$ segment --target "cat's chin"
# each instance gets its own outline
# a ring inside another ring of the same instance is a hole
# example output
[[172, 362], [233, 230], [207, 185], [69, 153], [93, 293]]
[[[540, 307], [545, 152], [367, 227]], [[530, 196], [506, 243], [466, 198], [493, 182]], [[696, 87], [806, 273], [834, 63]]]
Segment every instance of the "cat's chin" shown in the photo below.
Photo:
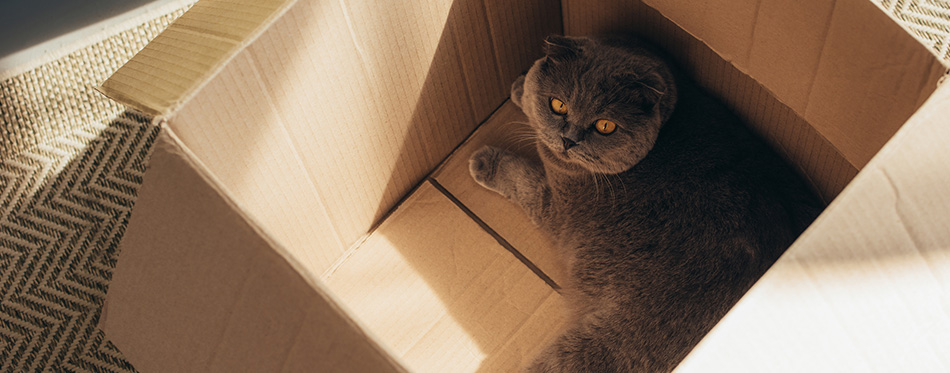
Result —
[[593, 164], [575, 151], [546, 147], [547, 150], [550, 157], [557, 161], [562, 171], [566, 171], [570, 173], [617, 173], [615, 172], [609, 172], [603, 167], [601, 165]]
[[618, 164], [609, 164], [605, 162], [595, 162], [584, 159], [576, 154], [571, 156], [571, 158], [565, 160], [590, 173], [605, 174], [611, 175], [612, 174], [618, 174], [624, 172], [630, 168], [626, 166]]

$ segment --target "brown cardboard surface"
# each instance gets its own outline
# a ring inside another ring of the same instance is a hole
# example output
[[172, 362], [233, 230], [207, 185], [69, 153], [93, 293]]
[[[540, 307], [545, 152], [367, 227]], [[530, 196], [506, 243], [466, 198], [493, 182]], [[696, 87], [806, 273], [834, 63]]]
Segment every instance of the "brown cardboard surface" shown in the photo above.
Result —
[[950, 209], [950, 146], [950, 85], [944, 84], [907, 123], [790, 249], [701, 343], [681, 366], [681, 371], [757, 371], [765, 367], [770, 371], [947, 371], [950, 366], [950, 275], [950, 233], [947, 213]]
[[[542, 1], [468, 0], [390, 3], [301, 1], [273, 23], [288, 2], [201, 0], [198, 12], [184, 18], [102, 87], [113, 97], [152, 113], [167, 114], [176, 138], [161, 137], [127, 232], [109, 295], [105, 331], [139, 369], [161, 371], [200, 370], [399, 371], [398, 358], [417, 371], [510, 371], [523, 362], [561, 323], [561, 297], [505, 248], [508, 244], [560, 284], [565, 275], [549, 243], [516, 206], [475, 184], [468, 174], [468, 155], [483, 144], [512, 144], [513, 121], [525, 119], [513, 104], [502, 106], [435, 174], [369, 236], [364, 235], [508, 96], [508, 84], [539, 55], [542, 36], [560, 31], [558, 6]], [[950, 89], [944, 86], [912, 120], [683, 365], [682, 370], [921, 370], [950, 365], [940, 351], [949, 350], [947, 201]], [[570, 35], [635, 29], [662, 43], [704, 87], [723, 100], [806, 174], [827, 201], [835, 197], [883, 142], [930, 92], [945, 68], [911, 38], [862, 0], [810, 3], [773, 0], [749, 1], [614, 1], [564, 0], [564, 26]], [[453, 198], [496, 235], [488, 234]], [[314, 279], [324, 273], [327, 287]]]
[[188, 99], [243, 47], [292, 4], [294, 0], [202, 0], [197, 3], [151, 42], [130, 61], [99, 87], [101, 91], [112, 99], [152, 115], [166, 114]]
[[145, 182], [139, 191], [136, 212], [132, 217], [122, 243], [123, 251], [109, 288], [108, 316], [102, 323], [108, 336], [141, 371], [171, 372], [188, 371], [345, 371], [378, 372], [403, 371], [399, 364], [362, 331], [338, 305], [316, 283], [301, 276], [258, 229], [244, 218], [182, 151], [179, 144], [165, 133], [157, 141]]
[[[259, 81], [248, 79], [258, 75], [257, 69], [247, 53], [240, 53], [222, 71], [217, 78], [209, 82], [195, 98], [169, 119], [169, 125], [184, 144], [197, 144], [191, 150], [205, 167], [213, 171], [216, 177], [246, 213], [255, 217], [266, 230], [292, 251], [311, 273], [319, 275], [337, 261], [347, 247], [338, 235], [319, 192], [294, 147], [284, 121], [268, 105], [255, 105], [247, 103], [266, 103], [271, 99], [262, 86], [254, 87], [241, 86]], [[225, 105], [220, 102], [220, 97], [233, 97]]]
[[449, 199], [428, 183], [424, 183], [325, 279], [327, 285], [358, 318], [415, 372], [515, 371], [522, 361], [527, 361], [545, 338], [557, 330], [562, 318], [560, 296], [484, 231]]
[[[506, 98], [510, 80], [502, 76], [517, 74], [539, 54], [543, 35], [559, 31], [560, 9], [547, 7], [539, 0], [511, 4], [501, 1], [459, 0], [451, 1], [381, 3], [300, 1], [236, 56], [189, 101], [170, 116], [169, 125], [243, 206], [283, 243], [301, 254], [316, 273], [329, 268], [346, 247], [352, 246]], [[517, 15], [529, 12], [536, 15], [530, 23]]]
[[841, 0], [836, 2], [828, 32], [804, 110], [799, 106], [792, 106], [839, 149], [853, 165], [862, 168], [918, 107], [920, 94], [934, 91], [937, 81], [947, 69], [938, 58], [871, 2], [859, 0]]
[[664, 48], [687, 75], [697, 81], [709, 92], [724, 102], [754, 130], [780, 152], [806, 176], [825, 201], [831, 201], [856, 174], [857, 170], [836, 147], [801, 116], [782, 102], [759, 82], [726, 60], [702, 41], [684, 31], [658, 11], [637, 1], [612, 3], [607, 7], [591, 6], [584, 0], [567, 0], [563, 3], [569, 9], [565, 17], [565, 29], [572, 34], [581, 35], [611, 32], [632, 32], [643, 36]]
[[[565, 0], [565, 30], [573, 35], [594, 34], [622, 30], [634, 30], [665, 41], [667, 33], [677, 32], [665, 22], [664, 16], [707, 45], [725, 60], [763, 85], [766, 91], [807, 121], [857, 169], [861, 168], [919, 105], [921, 96], [931, 93], [946, 66], [890, 18], [866, 0], [785, 1], [781, 0], [735, 1], [730, 0], [613, 2], [606, 6], [590, 0]], [[644, 3], [658, 10], [663, 17], [655, 17]]]
[[[706, 43], [728, 60], [760, 82], [781, 101], [809, 122], [842, 153], [849, 162], [860, 170], [919, 105], [918, 98], [921, 91], [933, 92], [938, 77], [932, 72], [945, 70], [941, 61], [872, 3], [864, 0], [833, 0], [802, 2], [775, 0], [764, 0], [742, 4], [746, 9], [754, 9], [753, 23], [744, 27], [745, 32], [733, 33], [719, 21], [736, 13], [734, 2], [723, 0], [705, 0], [702, 6], [678, 4], [666, 1], [644, 0], [650, 5]], [[727, 43], [719, 40], [748, 39], [746, 43]], [[695, 8], [702, 9], [703, 17], [691, 17]]]
[[469, 174], [469, 159], [472, 153], [486, 145], [506, 148], [528, 157], [538, 158], [530, 132], [531, 130], [526, 123], [527, 119], [517, 106], [509, 101], [502, 106], [458, 149], [457, 149], [431, 177], [476, 215], [557, 284], [563, 284], [567, 273], [554, 245], [543, 232], [534, 225], [520, 207], [494, 192], [488, 190], [476, 183]]
[[[845, 186], [857, 173], [857, 169], [847, 161], [834, 145], [813, 128], [807, 121], [777, 99], [751, 77], [741, 72], [699, 41], [685, 34], [674, 33], [666, 37], [658, 35], [668, 45], [683, 45], [686, 52], [678, 52], [677, 60], [684, 62], [694, 79], [711, 94], [724, 102], [753, 130], [769, 143], [804, 175], [827, 203], [835, 198]], [[655, 30], [664, 30], [660, 26]]]

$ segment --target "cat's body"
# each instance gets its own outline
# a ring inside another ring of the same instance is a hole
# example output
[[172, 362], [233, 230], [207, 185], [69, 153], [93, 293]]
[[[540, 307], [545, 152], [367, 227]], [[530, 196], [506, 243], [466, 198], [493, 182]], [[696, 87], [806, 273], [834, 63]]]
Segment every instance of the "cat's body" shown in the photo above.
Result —
[[[545, 348], [528, 370], [542, 372], [670, 371], [776, 259], [814, 217], [820, 206], [804, 182], [776, 155], [751, 133], [725, 108], [679, 76], [679, 89], [666, 62], [641, 45], [625, 41], [559, 37], [549, 38], [545, 56], [512, 89], [512, 100], [523, 109], [537, 132], [542, 166], [496, 148], [486, 147], [472, 156], [471, 171], [476, 181], [521, 205], [536, 224], [552, 237], [568, 262], [571, 280], [562, 287], [572, 312], [563, 334]], [[593, 126], [601, 126], [601, 118], [616, 124], [616, 129], [603, 136]]]

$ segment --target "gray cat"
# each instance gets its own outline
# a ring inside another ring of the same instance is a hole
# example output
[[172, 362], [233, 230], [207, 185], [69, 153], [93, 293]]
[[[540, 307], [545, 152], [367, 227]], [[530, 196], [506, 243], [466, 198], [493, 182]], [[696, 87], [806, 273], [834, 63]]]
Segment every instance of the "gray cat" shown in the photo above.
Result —
[[511, 100], [525, 112], [534, 130], [542, 164], [536, 164], [507, 151], [488, 146], [476, 151], [469, 163], [474, 180], [520, 205], [537, 225], [554, 239], [568, 262], [571, 277], [562, 292], [570, 307], [570, 316], [562, 334], [542, 351], [527, 370], [533, 372], [592, 372], [671, 371], [818, 214], [822, 206], [804, 181], [763, 142], [751, 134], [731, 112], [677, 73], [652, 48], [636, 40], [548, 37], [544, 56], [512, 85]]

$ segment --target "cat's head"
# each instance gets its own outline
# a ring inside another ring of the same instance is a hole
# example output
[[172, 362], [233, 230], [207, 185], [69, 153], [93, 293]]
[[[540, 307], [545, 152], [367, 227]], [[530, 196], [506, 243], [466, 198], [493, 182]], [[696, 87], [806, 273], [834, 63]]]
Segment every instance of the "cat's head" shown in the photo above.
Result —
[[643, 159], [653, 146], [661, 127], [670, 116], [676, 101], [676, 88], [669, 67], [658, 57], [640, 46], [623, 47], [587, 38], [552, 36], [545, 39], [545, 57], [537, 60], [527, 74], [516, 81], [512, 87], [512, 99], [526, 114], [537, 133], [539, 141], [561, 160], [579, 165], [593, 172], [613, 174], [625, 171]]

